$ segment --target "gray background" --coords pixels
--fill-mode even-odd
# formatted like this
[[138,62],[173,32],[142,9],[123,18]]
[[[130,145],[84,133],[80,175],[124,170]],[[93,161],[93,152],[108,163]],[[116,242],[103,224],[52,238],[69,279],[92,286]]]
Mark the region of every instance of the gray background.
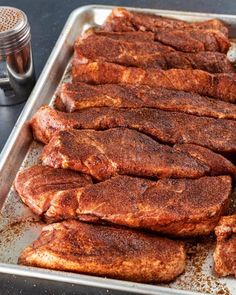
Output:
[[[162,9],[219,13],[236,14],[236,0],[183,0],[167,0],[153,1],[149,0],[145,1],[131,1],[127,0],[119,1],[97,1],[61,0],[0,0],[0,6],[12,6],[20,8],[27,14],[32,30],[32,41],[36,75],[38,77],[62,29],[65,22],[72,10],[82,5],[95,4],[103,4],[121,6],[127,6]],[[0,295],[11,294],[11,295],[20,294],[36,294],[40,295],[51,294],[60,295],[65,294],[108,295],[129,294],[109,290],[105,290],[55,282],[25,278],[2,274],[0,277]],[[18,105],[9,107],[0,107],[0,152],[3,147],[24,105],[24,103]]]

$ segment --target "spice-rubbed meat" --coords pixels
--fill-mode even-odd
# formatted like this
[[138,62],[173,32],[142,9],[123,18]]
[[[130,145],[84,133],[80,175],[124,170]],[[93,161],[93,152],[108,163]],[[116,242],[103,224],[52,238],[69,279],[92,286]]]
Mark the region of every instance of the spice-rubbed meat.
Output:
[[236,119],[236,105],[202,96],[198,94],[160,88],[154,88],[144,85],[120,85],[114,84],[92,85],[79,82],[75,84],[71,83],[63,83],[60,88],[55,104],[56,108],[70,112],[81,109],[93,107],[102,107],[129,108],[140,108],[142,107],[153,108],[170,111],[175,111],[204,116],[229,119]]
[[209,166],[211,171],[211,175],[231,175],[235,177],[236,177],[236,166],[231,162],[220,154],[216,153],[211,150],[201,146],[193,144],[176,144],[173,149],[187,153],[193,157],[198,159],[204,163],[205,165]]
[[150,42],[154,41],[154,33],[150,32],[134,31],[136,32],[115,32],[103,31],[100,29],[99,28],[97,29],[90,28],[83,34],[82,38],[86,38],[91,35],[101,36],[106,37],[117,40],[123,40],[131,42]]
[[[61,191],[59,189],[49,194],[50,201],[46,208],[37,194],[33,195],[25,196],[20,195],[22,199],[30,199],[29,208],[40,207],[42,212],[48,222],[53,222],[65,219],[73,218],[77,218],[91,222],[104,221],[130,227],[147,229],[176,236],[184,236],[205,235],[210,233],[218,223],[220,216],[224,213],[227,208],[231,191],[231,178],[228,176],[208,177],[204,177],[197,179],[163,179],[156,182],[145,179],[137,178],[126,176],[117,176],[105,181],[84,187],[71,190]],[[21,173],[27,174],[27,171]]]
[[189,23],[181,21],[175,19],[163,18],[162,17],[148,14],[129,12],[123,9],[115,9],[102,27],[102,30],[109,31],[134,31],[138,30],[145,31],[151,31],[155,33],[155,40],[162,42],[164,44],[173,46],[176,49],[187,52],[214,51],[218,51],[223,53],[227,52],[230,46],[230,42],[228,38],[228,29],[223,23],[218,20],[212,20],[205,22],[201,22]]
[[214,254],[215,270],[219,276],[223,276],[234,275],[236,278],[236,215],[232,215],[230,216],[225,216],[220,219],[219,225],[215,228],[215,233],[217,237],[217,242]]
[[147,85],[153,87],[160,87],[177,90],[193,92],[231,102],[236,102],[236,73],[224,73],[212,74],[201,70],[185,69],[177,69],[163,70],[150,68],[146,69],[133,67],[128,67],[112,63],[102,62],[94,62],[87,64],[78,64],[74,59],[72,70],[73,81],[85,82],[93,84],[120,84]]
[[206,30],[192,29],[186,30],[178,29],[180,30],[164,29],[160,28],[156,34],[155,32],[155,40],[160,42],[166,45],[171,46],[177,50],[185,52],[208,52],[206,51],[213,52],[220,52],[226,54],[230,47],[230,40],[226,37],[219,31],[211,29]]
[[101,108],[91,108],[85,109],[72,113],[66,113],[54,110],[47,106],[42,106],[31,120],[31,124],[33,132],[35,138],[43,142],[48,142],[57,130],[80,129],[88,129],[103,130],[120,127],[124,127],[138,130],[158,140],[169,144],[184,143],[192,143],[201,145],[216,151],[225,152],[236,152],[236,121],[230,120],[218,120],[213,118],[201,117],[175,112],[168,112],[149,108],[131,109],[114,109],[105,107]]
[[196,178],[209,173],[209,168],[201,162],[184,153],[179,152],[168,146],[162,145],[158,143],[149,137],[137,131],[123,128],[118,128],[105,131],[79,130],[62,131],[58,132],[44,148],[42,155],[43,164],[57,168],[68,168],[89,174],[98,180],[103,180],[118,174],[125,174],[148,177],[171,177],[180,178],[184,177],[191,178]]
[[21,254],[18,263],[26,265],[61,270],[71,271],[75,272],[108,277],[133,281],[148,282],[165,282],[173,280],[184,271],[186,255],[183,243],[164,238],[127,229],[82,223],[78,221],[72,220],[45,226],[40,236],[33,244],[25,249]]
[[101,61],[112,62],[128,66],[134,66],[146,68],[157,68],[166,70],[172,68],[188,69],[188,68],[205,70],[206,71],[215,73],[219,72],[234,72],[234,67],[227,58],[225,54],[216,52],[185,53],[176,51],[167,46],[165,46],[156,42],[149,42],[147,47],[147,42],[130,42],[123,40],[115,40],[108,37],[92,34],[87,37],[79,38],[75,44],[75,52],[74,59],[77,59],[79,63],[87,63],[93,61]]
[[185,29],[183,30],[192,29],[212,29],[221,31],[227,38],[228,34],[228,29],[226,25],[222,21],[215,19],[211,19],[206,21],[198,22],[187,22],[182,20],[160,16],[153,14],[146,13],[140,12],[129,11],[123,8],[117,8],[112,10],[112,13],[108,17],[102,27],[103,28],[108,31],[134,31],[138,30],[143,31],[151,31],[158,32],[160,28],[177,29]]
[[[15,183],[15,188],[21,197],[24,203],[25,203],[31,208],[34,213],[41,215],[44,211],[48,210],[49,204],[50,206],[51,195],[59,191],[61,192],[65,190],[74,189],[85,186],[92,183],[91,178],[87,175],[83,175],[77,172],[70,170],[60,169],[56,169],[40,165],[36,165],[19,172],[16,178]],[[34,201],[37,197],[37,202]]]

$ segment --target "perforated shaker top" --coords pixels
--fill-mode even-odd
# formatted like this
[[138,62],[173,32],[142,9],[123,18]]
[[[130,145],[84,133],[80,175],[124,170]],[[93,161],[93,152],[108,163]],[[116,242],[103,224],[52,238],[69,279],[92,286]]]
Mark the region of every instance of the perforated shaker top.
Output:
[[11,7],[0,7],[0,32],[6,32],[12,30],[17,30],[24,26],[26,20],[24,15],[23,12],[15,8]]
[[6,55],[16,50],[20,50],[24,44],[26,44],[30,38],[30,28],[28,22],[27,17],[24,12],[16,8],[12,7],[0,6],[0,55]]

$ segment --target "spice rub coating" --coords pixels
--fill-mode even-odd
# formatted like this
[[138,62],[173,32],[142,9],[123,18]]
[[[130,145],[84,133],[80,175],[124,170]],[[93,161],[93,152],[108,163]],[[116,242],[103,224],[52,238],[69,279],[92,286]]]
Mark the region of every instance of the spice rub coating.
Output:
[[129,227],[145,229],[167,234],[174,236],[185,236],[206,235],[210,233],[217,224],[221,215],[224,214],[229,202],[229,198],[232,190],[231,180],[230,176],[204,177],[197,179],[163,179],[155,181],[127,176],[117,176],[107,180],[96,184],[92,184],[85,187],[66,190],[53,191],[49,193],[48,199],[50,199],[47,208],[44,208],[38,195],[28,195],[27,198],[30,199],[29,207],[42,207],[41,211],[48,222],[52,222],[74,218],[91,222],[107,222],[122,225]]
[[188,154],[202,162],[206,165],[210,167],[211,173],[209,174],[214,175],[230,175],[234,177],[236,177],[236,166],[230,161],[226,158],[219,154],[214,152],[211,150],[201,146],[193,144],[176,144],[174,147],[176,150],[188,153]]
[[72,69],[72,77],[74,82],[84,82],[92,84],[122,84],[143,85],[147,85],[153,87],[162,87],[168,89],[191,92],[195,92],[201,95],[212,97],[229,102],[236,103],[236,73],[219,73],[213,74],[205,71],[194,69],[175,69],[163,70],[150,68],[146,69],[135,67],[129,67],[117,64],[105,62],[93,62],[86,64],[80,64],[74,58]]
[[104,131],[80,130],[60,131],[52,138],[48,145],[45,146],[41,157],[44,164],[55,168],[67,168],[89,174],[94,178],[101,181],[109,178],[118,174],[122,174],[146,177],[152,177],[197,178],[209,173],[210,168],[198,160],[184,153],[176,151],[171,147],[164,145],[158,143],[149,137],[137,131],[124,128],[117,128]]
[[186,255],[183,243],[181,242],[127,229],[82,223],[74,220],[49,225],[44,227],[40,236],[33,244],[25,249],[21,254],[18,262],[20,264],[74,272],[140,282],[167,282],[173,280],[184,271]]
[[236,152],[236,121],[230,120],[220,120],[212,118],[195,116],[178,112],[171,112],[148,108],[131,109],[111,108],[104,107],[98,108],[88,108],[72,113],[67,113],[54,110],[47,106],[42,106],[30,121],[35,138],[43,142],[48,142],[57,131],[73,129],[86,129],[103,130],[120,127],[124,127],[137,130],[148,135],[157,140],[167,144],[188,143],[197,144],[211,149],[218,152]]
[[76,42],[74,48],[74,60],[79,63],[88,63],[93,61],[102,62],[110,62],[128,66],[134,66],[144,68],[154,68],[167,70],[172,68],[187,69],[199,69],[214,73],[234,73],[234,68],[225,54],[217,52],[210,52],[186,53],[177,51],[170,47],[156,42],[144,42],[137,41],[135,42],[124,40],[117,40],[104,36],[93,34],[86,37],[79,38]]
[[222,32],[227,38],[228,34],[228,27],[221,21],[217,19],[211,19],[206,21],[196,22],[189,22],[173,18],[165,17],[154,14],[134,11],[129,11],[124,8],[114,8],[102,27],[108,31],[128,31],[125,29],[129,27],[129,31],[136,31],[136,30],[144,32],[151,31],[158,32],[160,28],[175,29],[182,29],[186,30],[191,29],[197,29],[204,30],[209,29],[218,30]]
[[191,23],[180,20],[159,16],[152,14],[128,11],[122,8],[114,9],[103,25],[101,30],[110,31],[121,31],[125,32],[130,31],[152,31],[155,35],[155,40],[162,42],[164,44],[170,45],[181,51],[189,52],[210,51],[217,51],[225,53],[228,51],[230,44],[228,37],[228,28],[224,23],[216,19],[200,22]]
[[215,233],[217,238],[217,242],[216,247],[214,253],[215,270],[219,276],[225,276],[232,275],[236,277],[236,215],[229,216],[225,216],[221,218],[219,224],[215,229]]
[[86,108],[97,107],[131,108],[151,108],[169,111],[177,111],[200,116],[204,116],[225,119],[236,119],[236,105],[211,98],[202,96],[196,93],[172,90],[161,88],[156,88],[143,85],[124,85],[112,84],[92,85],[80,82],[76,83],[63,83],[58,92],[58,97],[55,102],[55,107],[59,110],[70,112]]
[[14,184],[16,190],[20,196],[23,202],[29,206],[34,213],[40,215],[48,209],[50,205],[51,195],[59,191],[61,192],[67,190],[74,189],[85,186],[92,183],[91,177],[71,170],[59,169],[53,169],[55,168],[39,165],[35,165],[20,171],[17,175]]

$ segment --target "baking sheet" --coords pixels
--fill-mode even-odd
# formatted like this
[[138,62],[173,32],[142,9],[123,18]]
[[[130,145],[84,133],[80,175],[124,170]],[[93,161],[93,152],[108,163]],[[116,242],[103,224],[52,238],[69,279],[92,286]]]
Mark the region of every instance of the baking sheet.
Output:
[[[211,236],[187,241],[187,249],[188,255],[186,271],[174,282],[170,284],[154,285],[148,285],[83,275],[27,267],[17,265],[18,256],[22,250],[38,237],[43,225],[41,221],[22,203],[12,187],[12,183],[18,170],[36,164],[42,149],[42,145],[33,141],[27,122],[42,104],[52,104],[55,92],[60,82],[69,79],[70,62],[73,51],[72,46],[77,36],[91,26],[102,24],[113,7],[97,6],[86,6],[75,10],[70,16],[50,57],[14,129],[0,157],[0,206],[1,210],[0,217],[0,272],[43,278],[80,284],[133,292],[137,294],[192,294],[196,292],[216,294],[236,294],[236,284],[233,278],[219,279],[212,273],[213,261],[212,254],[215,242]],[[236,16],[206,14],[156,10],[142,9],[140,10],[190,21],[199,21],[214,18],[219,18],[231,25],[230,30],[231,37],[236,37]]]

